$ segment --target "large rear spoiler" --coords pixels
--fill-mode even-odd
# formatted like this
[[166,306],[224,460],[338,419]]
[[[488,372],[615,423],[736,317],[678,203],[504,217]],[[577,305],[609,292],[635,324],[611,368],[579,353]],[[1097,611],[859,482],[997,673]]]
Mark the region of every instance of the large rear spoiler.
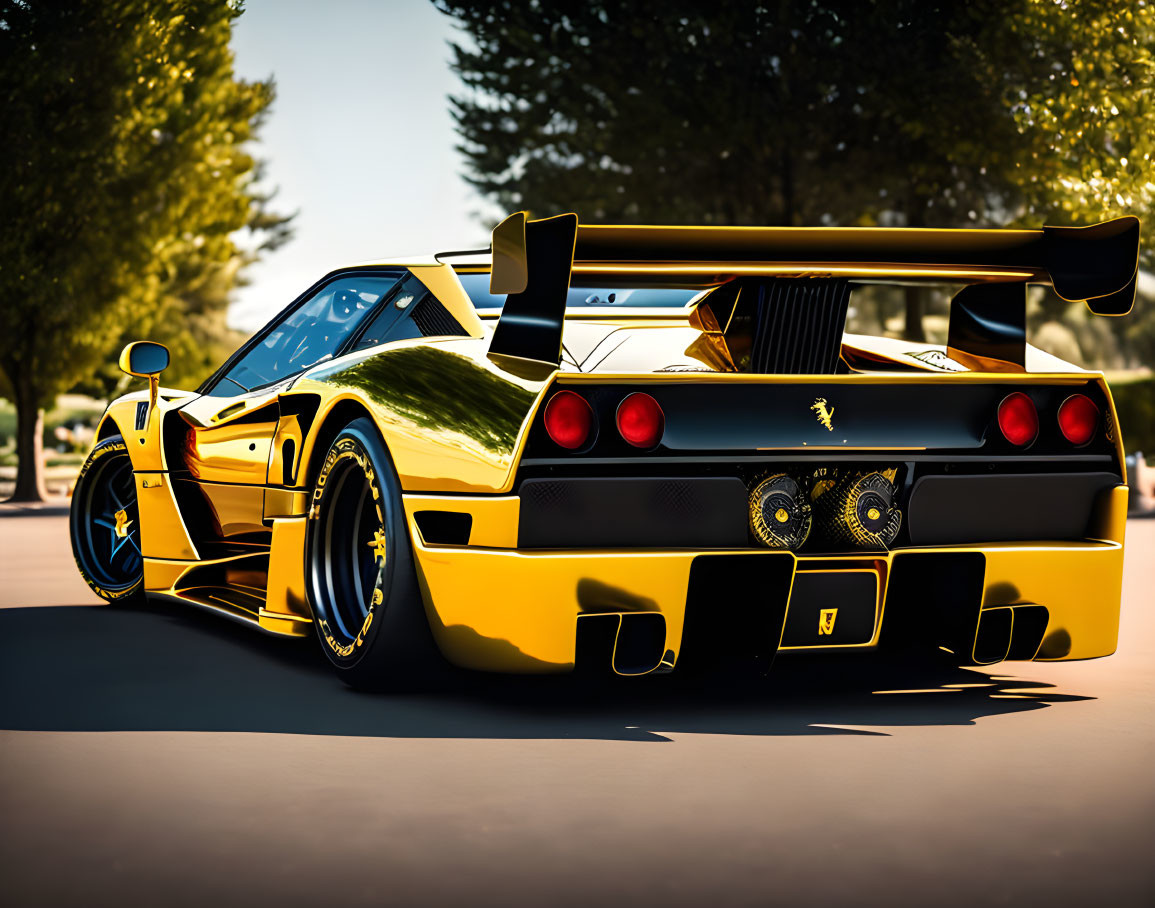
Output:
[[[567,291],[572,273],[641,274],[686,273],[725,279],[744,276],[771,277],[884,278],[905,281],[950,281],[971,284],[955,300],[966,305],[952,307],[951,346],[981,357],[991,352],[980,335],[989,334],[986,322],[997,337],[1002,359],[1021,366],[1021,356],[1014,353],[1024,334],[1022,306],[1007,304],[1024,300],[1026,283],[1047,283],[1066,301],[1084,301],[1094,314],[1124,316],[1132,309],[1136,288],[1140,230],[1138,218],[1128,216],[1086,227],[1046,227],[1031,230],[991,229],[584,226],[573,213],[540,220],[528,220],[525,212],[514,213],[493,229],[491,293],[509,295],[490,348],[491,355],[558,364]],[[967,315],[956,320],[953,309],[966,309]]]

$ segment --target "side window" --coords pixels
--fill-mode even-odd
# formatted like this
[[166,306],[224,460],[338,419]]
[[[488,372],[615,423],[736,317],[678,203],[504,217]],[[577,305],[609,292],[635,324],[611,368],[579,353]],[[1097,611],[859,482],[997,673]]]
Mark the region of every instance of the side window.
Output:
[[210,393],[231,395],[278,382],[335,355],[382,299],[396,285],[402,274],[378,274],[347,276],[330,282],[271,327],[261,340],[232,365]]
[[416,277],[410,276],[369,324],[354,347],[358,350],[370,348],[387,342],[420,337],[445,336],[466,336],[466,332],[440,302],[425,287]]

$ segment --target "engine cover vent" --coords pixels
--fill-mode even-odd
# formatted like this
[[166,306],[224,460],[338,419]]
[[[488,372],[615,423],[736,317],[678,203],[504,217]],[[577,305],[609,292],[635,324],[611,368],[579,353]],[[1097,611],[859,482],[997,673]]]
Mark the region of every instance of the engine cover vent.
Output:
[[766,281],[759,286],[750,363],[750,372],[765,374],[833,374],[837,371],[849,297],[849,284],[845,279],[778,279]]

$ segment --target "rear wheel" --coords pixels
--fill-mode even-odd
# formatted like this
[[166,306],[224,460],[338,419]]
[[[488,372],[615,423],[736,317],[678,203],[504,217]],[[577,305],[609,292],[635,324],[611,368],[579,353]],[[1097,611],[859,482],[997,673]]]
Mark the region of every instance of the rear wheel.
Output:
[[395,688],[423,680],[439,661],[418,588],[401,499],[400,486],[387,453],[371,419],[354,420],[340,432],[327,453],[314,488],[309,515],[306,550],[306,576],[314,623],[323,652],[342,678],[353,687],[369,689]]
[[134,474],[125,443],[120,436],[113,436],[97,444],[85,462],[78,477],[71,502],[70,533],[74,557],[82,576],[96,594],[107,601],[134,604],[143,600],[143,562],[140,538],[140,522]]

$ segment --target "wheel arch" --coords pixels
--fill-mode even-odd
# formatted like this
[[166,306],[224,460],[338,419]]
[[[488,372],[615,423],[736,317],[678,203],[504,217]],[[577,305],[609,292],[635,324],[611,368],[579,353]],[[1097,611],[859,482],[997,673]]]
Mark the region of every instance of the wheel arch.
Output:
[[[352,421],[359,418],[369,418],[377,425],[370,408],[361,400],[351,397],[345,397],[336,401],[323,415],[316,430],[313,434],[305,472],[299,483],[309,489],[313,486],[329,448],[342,429]],[[388,444],[378,426],[378,432],[388,452]]]

